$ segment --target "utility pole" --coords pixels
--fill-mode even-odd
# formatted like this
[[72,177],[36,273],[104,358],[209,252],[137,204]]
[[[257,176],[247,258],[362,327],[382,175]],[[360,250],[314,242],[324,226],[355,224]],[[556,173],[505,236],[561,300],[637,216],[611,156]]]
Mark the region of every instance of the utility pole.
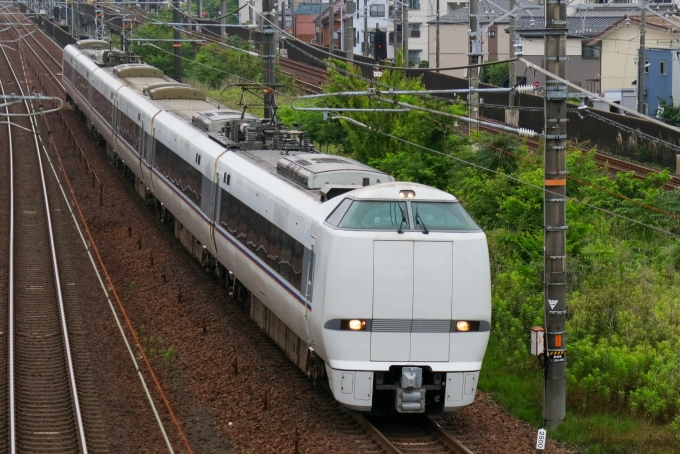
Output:
[[[511,88],[516,85],[516,61],[511,59],[515,57],[516,43],[516,30],[517,26],[516,13],[513,13],[509,19],[509,51],[511,60],[509,63],[509,87]],[[516,95],[515,91],[510,91],[508,95],[508,105],[510,108],[506,110],[505,122],[516,127],[519,125],[519,111],[513,108],[516,102]],[[516,0],[510,0],[510,12],[516,7]]]
[[369,11],[368,0],[364,0],[364,8],[363,13],[364,19],[363,28],[364,32],[363,39],[363,56],[371,56],[371,50],[369,49],[368,32],[368,21]]
[[263,81],[265,86],[264,103],[264,118],[273,120],[275,112],[275,97],[274,92],[276,81],[275,64],[276,60],[275,31],[272,25],[272,20],[273,0],[263,0],[262,6],[263,10],[263,32],[264,36],[263,61]]
[[436,0],[436,39],[435,43],[436,49],[436,58],[435,65],[436,63],[436,68],[440,68],[440,0]]
[[[402,41],[403,57],[405,61],[406,65],[404,66],[409,67],[408,48],[408,41],[409,35],[408,24],[408,20],[409,8],[407,3],[402,3]],[[407,2],[410,0],[405,0],[403,1]]]
[[353,0],[346,0],[345,23],[345,28],[344,33],[346,58],[350,60],[354,60],[354,52],[353,54],[355,32],[353,24],[354,4]]
[[[554,429],[565,419],[566,411],[566,232],[566,173],[567,104],[568,88],[559,81],[547,78],[546,82],[544,102],[544,129],[545,133],[544,160],[544,314],[546,342],[543,418],[546,426]],[[563,79],[566,75],[567,15],[567,0],[555,0],[545,3],[546,30],[544,36],[545,69]]]
[[639,45],[638,68],[638,74],[637,87],[638,91],[637,96],[637,111],[643,114],[647,114],[644,110],[645,71],[646,69],[646,51],[645,46],[646,42],[645,38],[646,32],[646,3],[643,3],[641,9],[639,34],[640,33]]
[[334,9],[333,5],[331,1],[329,1],[328,14],[329,34],[328,32],[329,40],[329,53],[333,56],[334,48],[333,40],[334,36]]
[[[174,25],[173,30],[173,35],[174,73],[174,78],[177,82],[181,82],[182,75],[181,52],[181,42],[179,41],[181,38],[180,32],[178,27]],[[181,20],[179,9],[180,4],[178,0],[173,0],[174,7],[173,10],[173,21],[178,24]]]
[[227,13],[227,0],[220,0],[220,17],[221,17],[220,21],[221,25],[222,25],[220,33],[221,41],[224,42],[226,37],[226,27],[223,26],[227,24],[227,18],[225,17]]
[[[480,63],[482,51],[481,42],[478,35],[478,6],[479,0],[469,0],[469,7],[469,65],[476,65]],[[468,117],[477,121],[479,114],[479,93],[472,92],[468,95],[469,109]],[[479,67],[470,67],[468,70],[469,89],[477,89],[479,85]],[[478,124],[474,123],[469,123],[469,133],[478,132]]]

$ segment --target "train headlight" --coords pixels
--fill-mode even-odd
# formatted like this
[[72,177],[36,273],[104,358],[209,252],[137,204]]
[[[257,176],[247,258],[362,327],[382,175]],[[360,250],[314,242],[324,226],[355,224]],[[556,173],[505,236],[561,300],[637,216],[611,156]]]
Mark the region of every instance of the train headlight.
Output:
[[345,319],[340,321],[340,329],[342,330],[361,331],[366,330],[366,320],[360,319]]
[[401,190],[399,193],[399,197],[402,198],[408,198],[410,199],[415,197],[415,192],[411,190]]
[[366,321],[364,320],[352,319],[354,320],[349,320],[348,324],[348,328],[351,330],[355,331],[364,330],[366,325]]
[[456,331],[462,332],[466,332],[470,330],[470,323],[466,321],[458,321],[456,324]]

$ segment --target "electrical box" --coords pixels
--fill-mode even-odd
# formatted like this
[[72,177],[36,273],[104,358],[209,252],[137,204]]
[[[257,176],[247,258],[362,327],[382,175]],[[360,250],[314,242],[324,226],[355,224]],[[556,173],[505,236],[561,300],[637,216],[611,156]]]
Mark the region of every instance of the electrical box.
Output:
[[535,356],[539,356],[544,355],[545,351],[544,344],[544,328],[536,326],[530,329],[531,333],[531,354]]

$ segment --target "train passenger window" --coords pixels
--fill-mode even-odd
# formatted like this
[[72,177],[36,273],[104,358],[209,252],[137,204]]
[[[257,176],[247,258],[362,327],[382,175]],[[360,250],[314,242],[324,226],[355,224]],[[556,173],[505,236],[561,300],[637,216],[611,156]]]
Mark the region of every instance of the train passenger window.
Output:
[[458,202],[411,202],[414,221],[416,230],[464,231],[481,230]]
[[354,200],[352,204],[345,215],[339,223],[337,227],[348,229],[392,230],[411,230],[406,202],[388,201],[362,201]]
[[340,221],[343,217],[347,211],[352,202],[352,199],[346,198],[341,202],[331,214],[327,217],[326,222],[332,225],[337,227]]

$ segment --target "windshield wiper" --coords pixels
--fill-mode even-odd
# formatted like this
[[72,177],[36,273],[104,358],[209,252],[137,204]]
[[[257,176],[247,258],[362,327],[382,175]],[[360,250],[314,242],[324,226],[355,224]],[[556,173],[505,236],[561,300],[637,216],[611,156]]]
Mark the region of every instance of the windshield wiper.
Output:
[[403,234],[402,225],[407,222],[405,217],[403,209],[402,210],[401,206],[397,205],[401,213],[401,221],[399,225],[398,232],[399,234]]
[[420,224],[423,228],[423,234],[429,234],[429,230],[427,228],[418,212],[416,211],[415,217],[416,225]]

